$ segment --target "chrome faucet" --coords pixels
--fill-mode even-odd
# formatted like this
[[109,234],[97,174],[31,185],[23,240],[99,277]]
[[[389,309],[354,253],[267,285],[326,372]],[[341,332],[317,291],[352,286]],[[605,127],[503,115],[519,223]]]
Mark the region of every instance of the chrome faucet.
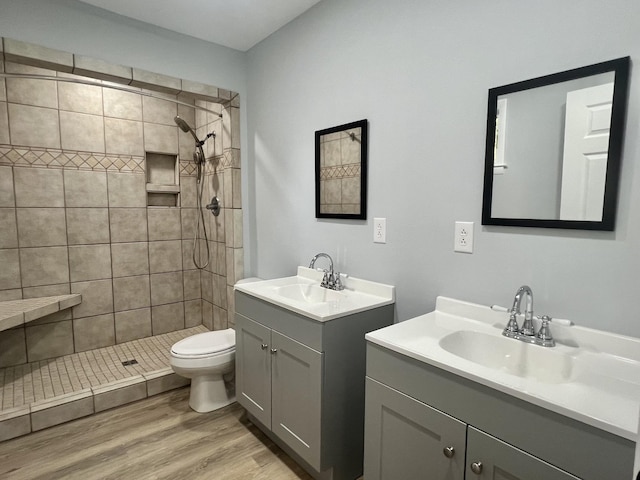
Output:
[[[535,317],[540,319],[542,323],[539,332],[536,334],[533,322],[533,294],[531,288],[526,285],[522,285],[517,291],[514,298],[513,304],[509,312],[509,320],[502,334],[507,337],[547,347],[556,346],[549,328],[549,323],[552,319],[545,315],[541,317]],[[517,322],[517,316],[521,314],[521,303],[522,299],[526,294],[526,298],[524,321],[521,329]]]
[[309,268],[313,269],[318,258],[323,257],[327,258],[329,261],[329,270],[324,269],[324,275],[321,283],[321,287],[322,287],[334,290],[343,290],[344,286],[342,283],[340,276],[340,272],[334,272],[334,266],[332,258],[328,254],[324,253],[318,253],[312,258],[310,263]]

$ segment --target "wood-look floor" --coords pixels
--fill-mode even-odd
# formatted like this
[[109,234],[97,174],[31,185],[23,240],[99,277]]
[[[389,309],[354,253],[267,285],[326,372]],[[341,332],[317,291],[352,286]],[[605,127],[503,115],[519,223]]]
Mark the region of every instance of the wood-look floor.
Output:
[[238,404],[207,414],[198,414],[188,407],[189,388],[182,388],[92,416],[0,443],[0,478],[5,480],[22,479],[34,480],[77,479],[87,480],[100,479],[137,480],[150,479],[229,480],[248,479],[268,480],[311,479],[298,465],[252,424],[246,418],[244,411]]

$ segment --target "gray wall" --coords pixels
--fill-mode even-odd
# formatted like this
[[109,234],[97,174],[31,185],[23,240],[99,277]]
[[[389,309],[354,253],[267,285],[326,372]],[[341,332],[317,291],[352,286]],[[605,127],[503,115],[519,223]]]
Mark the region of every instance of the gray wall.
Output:
[[[337,259],[341,272],[397,285],[397,316],[400,321],[432,310],[438,294],[486,304],[509,304],[521,283],[533,287],[536,312],[573,320],[586,326],[640,336],[637,308],[640,224],[639,115],[638,76],[632,74],[616,232],[607,233],[480,226],[487,91],[492,87],[628,55],[635,61],[640,55],[640,3],[629,0],[580,0],[524,2],[459,0],[451,2],[360,0],[326,0],[249,51],[248,110],[253,192],[250,244],[254,251],[246,270],[264,277],[292,274],[296,264],[307,264],[313,254],[324,250]],[[363,222],[314,219],[313,131],[363,118],[370,119],[368,220]],[[454,221],[475,221],[474,254],[453,253]],[[373,217],[387,217],[387,245],[373,244]]]
[[[626,55],[640,57],[640,3],[634,0],[583,0],[516,2],[507,0],[438,2],[365,0],[325,0],[245,54],[106,14],[71,0],[0,0],[0,35],[235,90],[242,95],[243,204],[248,214],[245,220],[246,273],[269,277],[294,274],[296,265],[307,264],[312,255],[323,250],[334,256],[342,272],[397,285],[397,316],[400,321],[433,310],[437,294],[483,303],[509,304],[518,286],[526,282],[534,288],[536,312],[572,319],[587,326],[640,336],[640,324],[635,303],[640,256],[636,249],[640,235],[639,105],[637,76],[632,74],[617,227],[614,233],[581,232],[480,226],[487,92],[488,88]],[[364,222],[314,219],[314,131],[363,118],[370,119],[369,219]],[[453,233],[455,220],[475,221],[475,252],[471,255],[453,253]],[[387,244],[373,244],[372,217],[387,217]]]

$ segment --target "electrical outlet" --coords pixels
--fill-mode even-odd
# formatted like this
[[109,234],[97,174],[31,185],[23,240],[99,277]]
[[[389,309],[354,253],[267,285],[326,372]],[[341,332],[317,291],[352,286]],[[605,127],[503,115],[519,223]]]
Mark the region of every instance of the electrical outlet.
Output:
[[469,253],[473,253],[473,234],[474,222],[460,222],[455,222],[454,247],[454,251],[457,252]]
[[373,223],[374,227],[373,238],[374,243],[386,243],[386,218],[375,218]]

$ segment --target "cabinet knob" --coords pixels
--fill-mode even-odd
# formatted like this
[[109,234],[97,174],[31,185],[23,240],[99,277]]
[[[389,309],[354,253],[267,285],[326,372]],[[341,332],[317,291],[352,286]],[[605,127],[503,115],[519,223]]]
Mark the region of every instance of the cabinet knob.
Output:
[[470,464],[471,469],[474,474],[479,475],[481,474],[483,469],[483,465],[482,462],[477,461],[479,462],[474,462]]
[[261,349],[265,350],[266,349],[268,348],[268,345],[263,343],[262,345],[261,343]]
[[444,456],[448,458],[452,458],[454,455],[455,454],[455,450],[453,446],[448,446],[444,448],[443,447],[443,452]]
[[271,354],[275,354],[277,352],[277,348],[273,348],[269,351],[271,351]]

